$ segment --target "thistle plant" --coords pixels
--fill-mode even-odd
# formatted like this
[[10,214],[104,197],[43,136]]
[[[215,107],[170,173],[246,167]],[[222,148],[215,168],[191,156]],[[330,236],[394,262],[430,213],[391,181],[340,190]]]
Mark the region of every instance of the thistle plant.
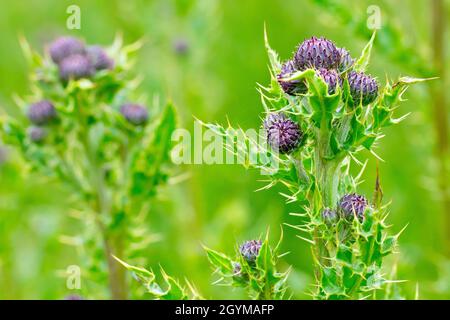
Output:
[[[292,58],[283,63],[279,59],[278,55],[270,46],[265,35],[265,41],[270,63],[271,83],[267,86],[258,86],[265,113],[260,136],[256,139],[242,130],[213,124],[203,124],[228,141],[232,141],[231,147],[228,143],[226,149],[239,157],[246,168],[257,169],[264,175],[267,185],[261,189],[267,189],[280,182],[288,191],[281,194],[289,201],[298,204],[299,212],[291,214],[299,217],[300,223],[291,226],[300,232],[299,237],[310,243],[315,267],[315,284],[311,294],[317,299],[347,299],[374,298],[391,279],[386,279],[382,268],[384,257],[394,252],[399,234],[391,234],[386,223],[388,205],[382,202],[382,193],[378,182],[373,196],[360,194],[357,189],[368,160],[363,163],[356,157],[361,151],[368,150],[377,158],[374,148],[383,136],[382,129],[398,123],[406,117],[395,118],[394,113],[402,101],[402,97],[409,85],[426,80],[407,77],[402,77],[395,81],[386,80],[384,84],[366,72],[375,38],[375,33],[358,57],[353,57],[345,48],[340,48],[329,39],[312,37],[300,43]],[[360,173],[354,177],[349,169],[355,164],[362,166]],[[235,139],[237,131],[242,139]],[[228,274],[232,274],[232,268],[228,266]]]
[[[21,44],[31,69],[29,97],[15,99],[23,116],[18,118],[6,117],[1,119],[1,138],[6,144],[14,145],[25,161],[28,169],[46,177],[60,181],[71,190],[72,217],[77,217],[84,226],[83,235],[67,237],[65,242],[75,246],[83,253],[80,265],[83,271],[83,278],[97,285],[109,282],[109,296],[114,299],[124,299],[129,296],[126,272],[112,256],[139,257],[150,241],[151,235],[147,227],[149,206],[155,195],[157,187],[167,181],[171,135],[175,127],[175,110],[169,102],[163,108],[156,97],[150,105],[146,104],[146,97],[136,93],[140,80],[132,74],[134,55],[141,46],[140,42],[123,46],[119,36],[110,47],[88,46],[82,40],[71,37],[61,37],[49,44],[43,55],[33,50],[25,40],[21,38]],[[108,296],[105,290],[96,291],[87,289],[83,296],[104,298]]]
[[[246,290],[247,294],[250,299],[266,300],[283,299],[287,290],[286,284],[290,270],[288,270],[282,273],[277,271],[277,266],[279,258],[278,251],[282,237],[275,248],[269,247],[268,232],[264,240],[256,239],[246,241],[237,247],[236,254],[233,258],[225,254],[206,247],[204,247],[207,257],[214,269],[214,273],[220,277],[213,283],[218,285],[242,288]],[[153,271],[148,269],[131,265],[115,257],[132,275],[135,280],[144,288],[144,293],[143,297],[147,297],[158,300],[191,300],[204,299],[191,282],[186,279],[184,284],[167,274],[161,266],[160,271],[161,276],[159,279]]]
[[267,300],[282,299],[285,295],[287,289],[286,282],[289,274],[289,270],[285,272],[277,272],[277,265],[279,258],[278,251],[281,240],[275,248],[270,247],[267,234],[264,240],[249,240],[241,244],[237,249],[234,257],[227,256],[226,254],[204,247],[209,260],[220,278],[214,283],[227,286],[246,288],[248,295],[251,299]]

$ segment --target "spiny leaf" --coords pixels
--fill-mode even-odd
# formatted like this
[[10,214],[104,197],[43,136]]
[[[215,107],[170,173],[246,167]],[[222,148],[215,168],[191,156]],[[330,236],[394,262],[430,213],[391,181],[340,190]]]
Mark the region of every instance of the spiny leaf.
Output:
[[279,73],[281,69],[281,63],[279,59],[278,55],[270,46],[267,33],[266,25],[264,23],[264,37],[265,47],[268,55],[272,73],[275,75]]
[[141,148],[137,149],[131,164],[133,175],[131,180],[130,191],[132,196],[148,197],[155,195],[155,187],[161,183],[165,179],[165,175],[162,171],[162,166],[169,162],[172,143],[171,138],[173,132],[176,128],[176,116],[175,109],[172,103],[167,103],[161,115],[156,124],[156,127],[148,126],[145,135],[148,138],[144,140]]
[[366,69],[369,63],[372,49],[376,34],[376,31],[374,31],[369,41],[362,51],[361,55],[358,59],[355,64],[355,70],[359,71],[360,72],[364,72]]
[[141,281],[147,284],[153,282],[155,278],[155,276],[153,272],[148,270],[144,268],[134,266],[127,263],[115,256],[112,257],[115,259],[121,264],[128,270],[133,272],[138,278]]
[[208,248],[204,246],[204,249],[206,252],[208,259],[212,265],[219,269],[219,271],[223,274],[228,274],[232,273],[233,269],[233,263],[231,259],[229,258],[224,254]]

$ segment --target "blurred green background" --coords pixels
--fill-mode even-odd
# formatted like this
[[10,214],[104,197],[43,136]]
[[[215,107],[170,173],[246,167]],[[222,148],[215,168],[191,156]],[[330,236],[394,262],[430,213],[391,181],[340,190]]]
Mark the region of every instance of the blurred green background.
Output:
[[[408,100],[398,114],[413,112],[401,125],[389,129],[377,152],[386,162],[378,162],[386,202],[392,200],[390,221],[395,232],[408,225],[400,239],[400,251],[387,265],[397,265],[398,278],[409,280],[400,286],[407,298],[413,298],[417,285],[422,299],[450,299],[449,223],[448,182],[444,167],[449,164],[448,133],[437,124],[449,123],[448,103],[443,116],[435,117],[436,98],[446,85],[442,66],[438,63],[432,35],[440,32],[443,39],[449,38],[449,32],[433,24],[432,1],[348,1],[250,0],[242,1],[188,0],[122,1],[116,0],[54,1],[48,0],[10,1],[0,0],[0,112],[15,113],[13,94],[24,95],[28,93],[27,67],[18,42],[21,33],[40,51],[56,36],[66,34],[83,37],[89,43],[111,44],[117,32],[123,33],[126,43],[144,38],[145,44],[139,55],[137,69],[145,78],[141,89],[150,97],[155,94],[174,100],[180,115],[180,126],[193,129],[194,116],[205,121],[226,123],[227,116],[231,123],[246,128],[259,128],[262,109],[255,83],[268,83],[269,77],[263,39],[263,27],[266,22],[271,45],[287,60],[297,44],[312,35],[328,37],[357,56],[371,35],[366,24],[368,5],[378,5],[383,22],[376,41],[369,71],[383,82],[387,74],[392,80],[401,75],[441,77],[435,83],[417,86],[407,93]],[[272,241],[278,240],[282,223],[299,223],[298,219],[287,214],[299,210],[293,205],[286,205],[279,193],[284,190],[279,186],[268,191],[254,192],[262,185],[258,172],[246,171],[238,165],[192,165],[174,169],[178,173],[189,173],[188,179],[173,186],[163,187],[152,211],[151,228],[159,240],[149,245],[147,252],[148,267],[157,268],[160,264],[173,276],[189,278],[206,298],[243,298],[243,291],[212,286],[211,270],[201,244],[232,254],[237,242],[257,237],[270,227]],[[79,264],[80,254],[67,243],[67,236],[77,235],[81,226],[73,222],[65,200],[70,197],[62,187],[35,176],[24,175],[21,165],[10,150],[8,160],[0,165],[0,299],[61,299],[73,292],[66,288],[66,280],[62,275],[67,266]],[[282,261],[282,269],[294,266],[289,282],[297,298],[309,298],[308,291],[312,289],[312,263],[308,245],[296,237],[296,231],[284,227],[283,249],[290,252]],[[66,30],[67,6],[77,4],[81,10],[81,30]],[[373,155],[366,154],[369,160],[362,189],[368,196],[372,193],[377,160]],[[440,10],[440,17],[446,21],[450,14],[448,0],[444,11]],[[441,60],[449,62],[448,43],[443,43],[444,55]]]

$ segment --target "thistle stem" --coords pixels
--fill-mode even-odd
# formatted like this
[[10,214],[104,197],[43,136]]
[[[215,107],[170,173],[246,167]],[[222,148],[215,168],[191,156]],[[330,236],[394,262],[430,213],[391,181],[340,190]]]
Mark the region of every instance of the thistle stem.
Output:
[[88,172],[92,180],[91,182],[94,194],[94,198],[93,209],[98,215],[96,219],[98,227],[102,235],[105,257],[107,261],[109,282],[111,297],[114,300],[124,300],[127,298],[126,287],[126,276],[125,272],[114,259],[113,255],[121,256],[122,248],[122,240],[120,236],[114,237],[110,234],[102,221],[102,217],[112,214],[110,206],[108,203],[108,196],[104,181],[104,169],[98,162],[90,141],[88,134],[89,130],[86,124],[86,116],[83,111],[83,106],[79,94],[75,94],[75,100],[81,125],[80,136],[80,140],[86,153],[89,168]]
[[324,208],[325,207],[333,207],[337,203],[339,180],[339,176],[340,162],[333,160],[326,160],[318,158],[316,162],[316,171],[317,185],[320,191]]
[[[317,142],[314,154],[314,174],[316,181],[316,185],[315,198],[319,197],[320,208],[313,208],[314,215],[318,213],[319,209],[332,208],[336,205],[338,198],[338,190],[340,178],[340,170],[342,162],[342,157],[331,157],[330,140],[331,135],[330,131],[331,123],[327,123],[326,121],[322,121],[321,126],[316,132]],[[313,236],[314,242],[313,249],[313,253],[316,261],[315,276],[320,285],[322,274],[322,265],[330,265],[330,254],[325,242],[318,234],[317,230],[313,230]],[[317,202],[312,201],[313,205]]]
[[329,158],[330,150],[330,131],[328,128],[329,124],[323,123],[321,128],[317,134],[317,146],[314,157],[316,184],[320,192],[323,206],[332,208],[337,203],[339,180],[340,179],[339,172],[342,160],[341,157],[337,158]]

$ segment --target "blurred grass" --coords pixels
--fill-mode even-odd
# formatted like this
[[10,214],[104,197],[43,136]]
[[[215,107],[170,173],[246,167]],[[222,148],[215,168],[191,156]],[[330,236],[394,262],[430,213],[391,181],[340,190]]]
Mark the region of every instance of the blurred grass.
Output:
[[[42,50],[45,43],[61,33],[84,37],[88,43],[109,44],[117,32],[122,32],[128,43],[144,37],[146,43],[140,54],[137,70],[145,76],[143,87],[150,97],[154,94],[173,99],[181,115],[181,125],[192,130],[194,116],[206,121],[230,122],[246,128],[259,128],[262,109],[255,87],[257,82],[266,83],[269,78],[263,40],[263,24],[267,25],[271,45],[278,51],[283,59],[289,58],[296,45],[305,38],[314,35],[328,37],[358,56],[366,40],[355,35],[351,27],[342,25],[336,13],[326,13],[309,1],[286,0],[277,2],[268,0],[251,0],[243,2],[200,0],[76,1],[81,9],[81,30],[70,31],[65,29],[66,9],[73,1],[53,1],[47,0],[7,3],[1,0],[0,33],[2,41],[0,56],[0,107],[7,112],[14,112],[13,93],[27,95],[27,69],[18,42],[18,35],[23,33],[33,46]],[[188,172],[191,178],[177,185],[164,188],[152,214],[152,230],[162,235],[162,240],[149,246],[147,255],[149,266],[156,269],[160,263],[170,274],[191,279],[206,297],[223,298],[244,298],[242,291],[230,291],[211,286],[210,268],[201,247],[201,243],[231,253],[237,242],[260,235],[270,226],[273,242],[278,239],[282,222],[297,223],[288,213],[297,211],[295,205],[286,205],[278,193],[283,189],[278,187],[265,192],[253,192],[260,187],[258,172],[246,172],[238,166],[218,166],[194,165],[177,168],[177,172]],[[424,86],[408,94],[409,102],[402,106],[402,111],[414,113],[400,125],[389,129],[385,140],[380,143],[378,153],[385,161],[379,164],[385,199],[392,201],[390,221],[396,231],[409,224],[400,240],[400,254],[396,257],[399,278],[411,280],[403,286],[408,297],[413,298],[416,283],[420,283],[420,298],[450,298],[450,261],[444,258],[445,246],[444,219],[436,183],[437,165],[433,157],[434,137],[429,96]],[[70,293],[65,287],[65,279],[57,276],[57,271],[77,262],[78,257],[72,248],[59,242],[60,234],[77,234],[77,227],[72,225],[64,203],[64,190],[57,185],[48,186],[34,176],[22,176],[20,164],[0,165],[0,298],[36,298],[59,299]],[[383,20],[395,25],[402,31],[404,40],[426,57],[430,52],[429,9],[424,1],[402,0],[395,6],[387,1],[370,1],[351,2],[355,18],[365,17],[368,4],[380,5]],[[286,269],[289,264],[295,266],[290,281],[297,298],[306,298],[312,282],[311,258],[308,245],[296,237],[294,231],[285,227],[283,249],[292,252],[283,259]],[[416,69],[393,60],[375,46],[370,72],[383,81],[387,73],[393,78],[402,75],[421,76]],[[369,196],[374,187],[376,159],[368,154],[369,162],[362,188]],[[174,51],[174,45],[181,41],[187,43],[187,51],[181,54]]]

